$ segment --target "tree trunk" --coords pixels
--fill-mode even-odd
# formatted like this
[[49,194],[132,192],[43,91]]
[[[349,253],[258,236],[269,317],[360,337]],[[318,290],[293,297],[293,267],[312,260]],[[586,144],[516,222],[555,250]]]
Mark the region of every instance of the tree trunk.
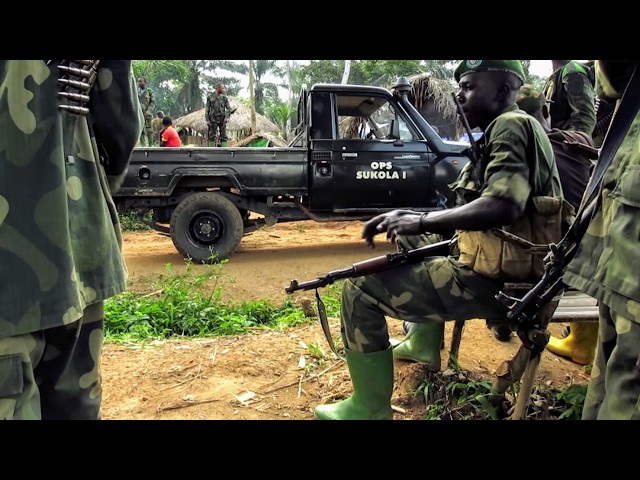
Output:
[[251,134],[255,134],[257,130],[256,123],[256,110],[255,106],[254,83],[254,77],[253,60],[249,60],[249,91],[251,111]]
[[345,60],[344,72],[342,77],[341,84],[347,84],[349,79],[350,72],[351,66],[351,60]]

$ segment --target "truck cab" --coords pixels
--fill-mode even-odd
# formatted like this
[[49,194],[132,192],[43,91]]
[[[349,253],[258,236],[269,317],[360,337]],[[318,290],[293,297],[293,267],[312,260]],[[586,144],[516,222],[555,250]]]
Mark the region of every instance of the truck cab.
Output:
[[309,189],[308,207],[311,212],[329,211],[342,214],[370,212],[374,213],[392,208],[411,208],[425,211],[443,208],[452,204],[453,196],[448,184],[454,180],[467,159],[464,153],[467,147],[464,143],[443,141],[409,101],[407,95],[411,88],[406,78],[401,77],[392,92],[384,88],[366,86],[335,84],[317,84],[300,95],[299,120],[308,127],[291,144],[309,147]]

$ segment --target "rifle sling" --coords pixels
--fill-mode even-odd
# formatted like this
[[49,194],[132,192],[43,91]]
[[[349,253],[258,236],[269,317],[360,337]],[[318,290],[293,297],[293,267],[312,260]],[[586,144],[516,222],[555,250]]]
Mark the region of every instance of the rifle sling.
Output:
[[318,313],[323,331],[328,342],[333,352],[341,359],[346,361],[345,357],[337,351],[332,337],[324,304],[319,294],[318,289],[316,289],[315,293],[318,309]]

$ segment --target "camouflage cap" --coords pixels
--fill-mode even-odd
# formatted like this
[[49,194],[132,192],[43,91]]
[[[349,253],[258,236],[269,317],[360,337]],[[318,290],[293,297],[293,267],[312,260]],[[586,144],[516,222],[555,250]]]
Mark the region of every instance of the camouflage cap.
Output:
[[524,84],[519,90],[516,99],[519,108],[530,114],[532,114],[542,108],[543,105],[550,102],[541,91],[537,89],[531,84]]
[[499,71],[510,72],[516,75],[524,84],[525,78],[524,71],[521,62],[518,60],[463,60],[458,66],[454,73],[455,80],[459,82],[461,77],[469,73],[484,71]]

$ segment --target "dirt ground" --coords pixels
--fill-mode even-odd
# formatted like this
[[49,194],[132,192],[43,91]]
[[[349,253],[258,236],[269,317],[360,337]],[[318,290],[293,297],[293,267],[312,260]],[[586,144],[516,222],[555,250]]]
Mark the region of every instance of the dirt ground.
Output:
[[[157,341],[142,345],[118,345],[106,343],[103,354],[104,389],[102,414],[104,419],[287,420],[312,419],[315,405],[344,398],[351,393],[351,384],[346,364],[332,354],[318,322],[284,331],[256,331],[243,336],[200,339]],[[340,222],[320,223],[308,221],[277,224],[245,236],[238,251],[223,268],[221,282],[223,299],[254,300],[267,298],[279,304],[287,297],[299,301],[304,297],[312,298],[314,292],[299,292],[289,296],[284,290],[292,279],[311,280],[327,272],[393,250],[381,235],[376,250],[369,249],[360,238],[361,226],[360,222]],[[170,263],[177,272],[187,267],[169,237],[153,232],[129,232],[125,234],[124,249],[129,272],[129,290],[145,293],[153,291],[153,276],[167,273],[165,266]],[[516,337],[506,344],[495,339],[483,320],[466,321],[459,357],[460,367],[490,380],[501,363],[514,355],[521,343]],[[394,420],[410,420],[424,418],[424,402],[412,400],[411,396],[420,367],[407,362],[395,361]],[[584,369],[570,361],[544,352],[535,383],[560,390],[572,384],[587,384],[588,376]],[[443,371],[446,366],[453,322],[448,322],[446,328],[446,348],[442,353]],[[392,337],[402,338],[401,322],[390,318],[389,329]],[[324,363],[318,364],[312,346],[326,353]],[[334,318],[330,322],[334,337],[339,336],[339,320]],[[550,333],[559,334],[563,324],[551,324]]]

